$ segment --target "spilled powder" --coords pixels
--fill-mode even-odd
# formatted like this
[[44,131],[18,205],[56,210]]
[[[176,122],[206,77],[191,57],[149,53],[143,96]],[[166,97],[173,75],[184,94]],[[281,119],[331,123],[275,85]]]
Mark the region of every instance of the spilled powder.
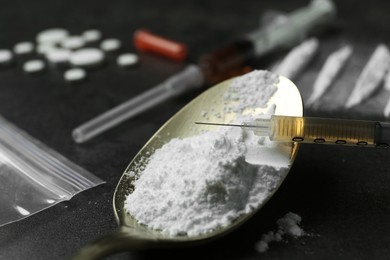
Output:
[[[290,153],[285,144],[277,144],[239,128],[229,127],[223,127],[215,131],[210,131],[194,136],[181,139],[173,139],[152,154],[145,168],[129,174],[136,175],[135,188],[134,192],[128,195],[125,204],[125,210],[141,223],[169,235],[182,235],[195,236],[228,226],[240,216],[251,212],[261,205],[264,201],[280,183],[286,174],[288,169]],[[225,101],[232,100],[240,101],[229,107],[230,101],[226,103],[225,109],[229,111],[236,111],[239,116],[241,111],[259,106],[265,106],[275,91],[278,77],[268,72],[262,71],[254,71],[235,80],[224,97]],[[245,118],[238,116],[236,123],[240,123]],[[208,112],[202,111],[203,115]]]
[[283,237],[287,235],[295,238],[303,236],[305,234],[302,228],[299,226],[302,220],[300,216],[294,213],[290,212],[283,217],[277,220],[278,227],[277,231],[270,231],[267,233],[262,235],[261,240],[255,244],[255,250],[260,253],[266,252],[269,248],[269,243],[274,242],[278,242],[282,241]]

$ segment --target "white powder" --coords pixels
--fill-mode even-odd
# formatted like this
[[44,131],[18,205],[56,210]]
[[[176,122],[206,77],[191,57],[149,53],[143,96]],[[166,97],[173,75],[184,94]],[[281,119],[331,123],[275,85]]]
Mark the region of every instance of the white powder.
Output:
[[385,78],[384,83],[384,87],[385,89],[390,91],[390,70],[388,70],[388,71]]
[[305,233],[299,225],[302,220],[300,216],[294,213],[290,212],[283,217],[277,220],[278,227],[277,231],[270,231],[267,233],[262,235],[261,240],[255,244],[255,250],[260,253],[266,252],[269,248],[269,243],[274,242],[278,242],[282,241],[284,235],[288,235],[294,237],[302,237]]
[[357,80],[355,84],[354,88],[349,98],[346,103],[346,108],[350,108],[357,105],[363,101],[373,93],[380,85],[390,67],[390,53],[388,49],[385,44],[379,44],[371,56]]
[[[384,81],[384,88],[389,91],[390,91],[390,69],[387,73],[387,74]],[[390,115],[390,99],[385,106],[384,111],[384,115],[385,117],[389,117]]]
[[319,99],[331,85],[337,76],[352,53],[352,48],[347,45],[330,54],[322,68],[314,84],[313,91],[306,104],[308,106],[315,108],[320,104]]
[[225,105],[225,112],[233,112],[243,114],[246,109],[259,108],[264,108],[270,98],[275,92],[277,90],[276,85],[278,81],[278,75],[265,71],[256,71],[243,76],[238,78],[233,81],[228,92],[224,95]]
[[390,99],[386,104],[383,112],[385,117],[389,117],[390,115]]
[[282,75],[292,80],[305,68],[312,59],[317,52],[319,45],[319,41],[315,37],[310,39],[306,40],[299,45],[292,49],[283,60],[273,71],[278,74]]
[[[131,171],[130,175],[139,175],[135,185],[135,191],[126,197],[125,210],[133,216],[141,223],[170,235],[183,235],[194,236],[227,226],[241,215],[251,212],[262,203],[278,185],[287,172],[290,153],[283,149],[278,145],[255,135],[240,128],[226,127],[213,132],[207,132],[194,136],[181,139],[173,139],[152,154],[144,169],[140,169],[140,173]],[[262,71],[256,71],[235,80],[232,84],[224,100],[231,98],[241,101],[228,109],[237,111],[244,111],[260,104],[265,105],[275,90],[278,79],[275,75]],[[271,155],[265,163],[261,164],[263,154]],[[238,122],[244,118],[238,118]]]

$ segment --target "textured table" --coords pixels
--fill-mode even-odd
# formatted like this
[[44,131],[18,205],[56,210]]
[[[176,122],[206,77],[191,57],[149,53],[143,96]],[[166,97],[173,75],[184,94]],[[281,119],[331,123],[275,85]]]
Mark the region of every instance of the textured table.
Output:
[[[112,55],[106,67],[89,73],[89,81],[78,85],[68,85],[63,80],[61,71],[50,69],[44,74],[31,77],[23,73],[20,65],[8,70],[0,70],[0,114],[33,136],[106,181],[104,185],[85,191],[71,199],[24,220],[0,228],[0,259],[61,259],[69,257],[84,245],[114,230],[116,226],[111,204],[114,189],[123,171],[134,155],[160,126],[199,92],[192,93],[171,100],[133,119],[85,144],[79,145],[72,141],[70,134],[73,127],[149,88],[181,69],[184,65],[149,55],[142,55],[140,66],[132,70],[123,70],[116,67]],[[121,253],[111,259],[151,259],[155,258],[188,259],[310,259],[388,259],[390,244],[390,149],[365,149],[334,146],[302,145],[293,167],[279,191],[252,220],[234,233],[212,244],[194,248],[160,251]],[[306,5],[307,1],[165,1],[40,1],[3,1],[0,11],[0,48],[12,47],[18,41],[34,39],[38,32],[51,27],[65,27],[75,34],[91,28],[101,29],[105,37],[114,37],[123,40],[125,51],[133,51],[132,34],[137,28],[147,28],[155,32],[188,44],[192,58],[212,49],[242,33],[251,31],[258,26],[260,14],[267,9],[275,9],[288,12],[300,6]],[[390,95],[386,90],[378,90],[369,100],[350,110],[343,109],[343,105],[368,57],[379,43],[389,43],[390,20],[388,14],[390,2],[339,0],[338,5],[338,18],[333,29],[320,38],[320,51],[313,62],[295,81],[305,101],[310,94],[315,77],[329,53],[346,43],[353,44],[355,51],[345,70],[323,99],[323,104],[317,111],[305,110],[306,115],[383,120],[382,110]],[[276,228],[275,220],[291,211],[303,216],[302,227],[309,235],[298,239],[287,239],[283,242],[271,244],[268,252],[259,255],[252,247],[263,233]],[[267,68],[270,62],[258,61],[253,68]]]

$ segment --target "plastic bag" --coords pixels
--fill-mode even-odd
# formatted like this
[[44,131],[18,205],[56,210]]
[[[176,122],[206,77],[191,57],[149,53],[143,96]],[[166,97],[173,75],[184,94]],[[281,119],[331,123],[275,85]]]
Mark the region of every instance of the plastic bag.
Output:
[[44,145],[19,129],[0,116],[0,226],[20,220],[63,201],[72,198],[75,194],[103,183],[105,182]]

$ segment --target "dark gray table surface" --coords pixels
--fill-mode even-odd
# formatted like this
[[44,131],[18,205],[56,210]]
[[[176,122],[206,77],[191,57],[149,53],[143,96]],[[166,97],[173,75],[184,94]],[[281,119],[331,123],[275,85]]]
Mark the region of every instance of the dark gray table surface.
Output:
[[[85,144],[75,144],[70,137],[71,129],[100,113],[142,92],[183,68],[184,63],[177,63],[150,55],[141,55],[141,65],[131,70],[117,69],[113,54],[104,68],[91,72],[88,81],[78,85],[64,83],[61,71],[50,69],[44,74],[31,77],[23,73],[20,64],[11,69],[0,71],[0,114],[31,135],[106,181],[107,183],[79,194],[71,199],[21,221],[0,228],[0,259],[66,259],[84,245],[111,232],[117,227],[111,205],[113,192],[122,173],[134,155],[163,123],[200,92],[195,92],[168,101]],[[390,247],[390,149],[362,149],[353,147],[302,145],[290,173],[280,189],[264,208],[248,223],[230,235],[211,244],[194,248],[157,251],[121,253],[111,259],[166,259],[262,259],[389,259]],[[123,51],[135,51],[132,42],[132,33],[139,28],[145,28],[187,44],[192,58],[230,41],[233,37],[252,30],[258,26],[260,16],[265,10],[274,9],[288,12],[309,2],[301,0],[287,1],[118,1],[15,1],[1,1],[0,16],[0,48],[11,48],[17,41],[33,40],[38,32],[51,27],[65,27],[75,34],[91,28],[101,29],[105,37],[115,37],[123,41]],[[333,29],[321,36],[319,53],[311,64],[295,81],[305,101],[310,95],[315,78],[328,54],[347,42],[354,46],[353,56],[344,71],[323,99],[323,105],[317,111],[305,110],[306,115],[385,120],[382,111],[390,95],[386,90],[380,89],[359,106],[348,110],[343,109],[343,105],[368,57],[379,43],[388,44],[390,39],[390,1],[337,0],[338,16]],[[308,235],[298,239],[287,239],[283,242],[271,244],[268,252],[259,255],[252,247],[265,231],[275,229],[275,220],[291,210],[303,217],[302,226]],[[253,67],[258,69],[267,68],[273,60],[254,62]]]

